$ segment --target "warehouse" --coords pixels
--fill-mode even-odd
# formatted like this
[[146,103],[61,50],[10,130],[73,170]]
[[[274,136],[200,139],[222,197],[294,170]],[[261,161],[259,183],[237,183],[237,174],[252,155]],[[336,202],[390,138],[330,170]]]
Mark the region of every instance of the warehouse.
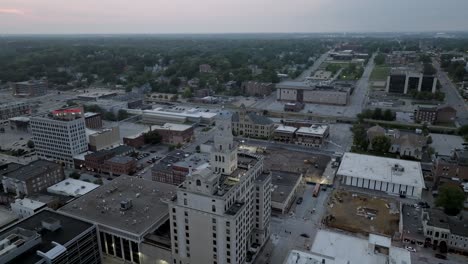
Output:
[[345,153],[337,173],[341,178],[341,184],[381,191],[391,194],[420,199],[423,187],[425,189],[421,166],[419,162],[379,157],[352,153]]
[[332,85],[315,85],[310,83],[304,82],[286,81],[276,85],[277,95],[277,100],[280,101],[290,102],[311,103],[321,104],[336,105],[347,105],[349,101],[350,95],[352,89],[348,87],[336,87]]

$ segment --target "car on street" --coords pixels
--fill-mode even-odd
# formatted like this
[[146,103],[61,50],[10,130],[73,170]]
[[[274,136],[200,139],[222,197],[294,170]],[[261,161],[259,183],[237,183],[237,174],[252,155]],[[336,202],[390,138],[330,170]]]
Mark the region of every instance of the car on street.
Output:
[[311,237],[307,234],[303,233],[301,234],[300,235],[300,236],[305,238],[309,238]]
[[296,202],[296,204],[301,204],[303,202],[303,198],[301,197],[299,197]]
[[408,246],[404,246],[406,247],[404,248],[410,252],[416,252],[416,249],[412,247]]

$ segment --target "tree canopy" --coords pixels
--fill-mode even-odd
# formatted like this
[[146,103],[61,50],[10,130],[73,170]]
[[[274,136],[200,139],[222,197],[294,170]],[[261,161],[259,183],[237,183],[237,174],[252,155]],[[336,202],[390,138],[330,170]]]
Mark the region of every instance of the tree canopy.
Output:
[[436,201],[436,205],[444,208],[444,212],[449,215],[457,215],[463,208],[465,197],[463,190],[459,186],[452,184],[443,184],[439,189],[438,195]]

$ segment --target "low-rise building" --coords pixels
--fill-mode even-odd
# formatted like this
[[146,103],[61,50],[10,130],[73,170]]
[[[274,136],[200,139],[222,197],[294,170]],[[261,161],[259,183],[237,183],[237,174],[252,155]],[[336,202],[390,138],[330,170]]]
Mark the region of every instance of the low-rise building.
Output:
[[184,144],[189,142],[193,140],[194,134],[194,127],[190,125],[167,123],[161,126],[157,125],[151,126],[151,130],[157,132],[161,136],[161,140],[163,143],[174,144]]
[[273,135],[273,139],[276,141],[291,143],[293,143],[295,138],[295,132],[296,132],[298,128],[292,126],[280,125],[274,130]]
[[302,127],[295,131],[296,139],[296,144],[300,145],[316,147],[321,147],[325,144],[329,136],[329,126],[324,124],[316,124],[309,127]]
[[202,64],[200,65],[199,66],[199,72],[202,73],[209,73],[213,72],[213,71],[210,65],[208,64]]
[[432,75],[424,75],[422,72],[418,71],[396,68],[391,70],[391,74],[387,77],[386,88],[386,92],[389,93],[407,94],[412,91],[423,92],[429,92],[434,93],[436,92],[438,79]]
[[267,96],[271,94],[274,88],[274,84],[272,83],[267,83],[252,81],[246,81],[248,82],[243,82],[241,86],[242,93],[243,95],[254,96]]
[[271,173],[271,181],[273,186],[271,196],[271,204],[272,210],[278,212],[282,214],[287,213],[291,206],[297,198],[298,188],[302,181],[302,174],[299,173],[282,171],[272,170]]
[[80,180],[69,178],[66,179],[47,188],[47,192],[53,194],[65,196],[70,197],[78,197],[84,195],[89,192],[99,187],[100,185]]
[[136,168],[137,164],[136,159],[126,156],[115,156],[107,160],[103,162],[105,163],[101,166],[101,171],[113,175],[120,175],[124,174],[131,175],[136,171]]
[[88,128],[93,129],[98,129],[102,128],[102,117],[100,113],[99,113],[88,112],[84,113],[85,122],[85,126]]
[[142,115],[142,122],[150,124],[157,124],[161,125],[167,123],[175,123],[182,124],[190,122],[191,123],[206,125],[213,125],[214,121],[217,114],[212,112],[203,112],[198,109],[194,108],[189,109],[171,108],[160,108],[162,107],[150,110],[145,110],[141,111]]
[[451,156],[437,156],[434,166],[434,176],[437,178],[457,178],[463,180],[468,180],[468,150],[463,150],[457,149],[459,150],[455,150]]
[[47,94],[48,84],[47,80],[28,80],[30,81],[25,81],[21,82],[11,83],[11,87],[13,95],[13,96],[18,97],[32,97],[41,96]]
[[78,99],[84,101],[97,101],[101,99],[108,99],[118,95],[118,93],[114,91],[107,90],[101,89],[102,90],[84,93],[77,96]]
[[289,103],[285,103],[284,107],[284,111],[287,112],[299,112],[304,109],[304,104],[299,102],[293,102],[295,103],[287,102]]
[[99,240],[96,226],[90,223],[76,219],[51,210],[43,210],[14,224],[5,229],[0,232],[0,240],[2,244],[3,251],[0,255],[0,263],[18,263],[25,264],[48,263],[81,263],[98,264],[102,263],[99,245]]
[[442,106],[440,107],[419,107],[415,110],[414,114],[414,118],[415,122],[427,123],[431,124],[438,123],[453,123],[456,118],[456,110],[449,106]]
[[174,164],[181,162],[188,158],[190,155],[180,150],[174,150],[167,155],[152,167],[151,172],[152,170],[152,180],[155,181],[176,185],[180,184],[184,181],[186,176],[187,176],[189,171],[189,167],[180,165],[174,168]]
[[245,106],[246,105],[242,105],[238,112],[234,113],[232,116],[232,126],[233,132],[237,135],[246,137],[265,138],[270,138],[274,130],[274,124],[272,120],[267,117],[258,114],[254,112],[248,112]]
[[348,87],[338,87],[326,85],[311,84],[307,82],[300,82],[287,81],[276,84],[277,98],[278,101],[292,102],[309,103],[323,104],[334,105],[347,105],[349,101],[351,90],[353,90]]
[[29,104],[26,102],[12,102],[10,103],[0,104],[0,119],[1,121],[10,119],[11,118],[23,115],[27,115],[31,112]]
[[10,118],[8,120],[11,130],[16,131],[30,132],[30,117],[20,116],[16,117]]
[[9,205],[11,206],[11,210],[15,213],[21,218],[28,217],[34,214],[47,207],[47,204],[44,203],[39,201],[33,200],[28,198],[25,198],[21,199],[17,199],[12,203]]
[[20,196],[23,195],[29,195],[40,192],[47,189],[50,186],[64,179],[64,174],[63,167],[59,164],[54,162],[43,160],[37,160],[25,165],[17,167],[2,173],[2,179],[3,191],[6,193],[11,192]]
[[168,225],[169,214],[167,202],[174,198],[175,186],[128,176],[120,176],[109,184],[103,185],[91,192],[76,199],[59,209],[59,212],[80,220],[95,224],[99,234],[100,249],[103,255],[112,257],[124,262],[140,264],[159,263],[173,263],[171,257],[171,242],[168,233],[172,227]]
[[89,131],[89,150],[92,151],[98,151],[107,148],[111,147],[116,146],[120,143],[120,130],[119,126],[115,126],[115,127],[108,128],[99,130],[100,131],[87,130],[88,133]]
[[425,186],[421,166],[419,162],[396,159],[351,153],[348,152],[343,155],[342,160],[336,175],[341,177],[342,184],[362,188],[381,191],[389,194],[420,199],[422,191]]
[[102,150],[92,153],[88,154],[84,156],[85,161],[85,165],[88,170],[96,171],[100,172],[105,161],[113,157],[118,156],[125,156],[135,151],[132,147],[124,145],[122,145],[115,148]]

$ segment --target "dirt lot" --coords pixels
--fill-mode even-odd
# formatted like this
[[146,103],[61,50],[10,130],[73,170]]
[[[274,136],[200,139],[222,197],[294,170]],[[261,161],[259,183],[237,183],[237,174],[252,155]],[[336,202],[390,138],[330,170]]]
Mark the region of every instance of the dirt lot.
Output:
[[328,163],[331,159],[330,157],[323,155],[316,155],[299,152],[284,150],[280,148],[268,148],[267,153],[263,154],[265,157],[264,163],[264,167],[269,170],[281,170],[285,171],[303,173],[305,178],[308,177],[320,178]]
[[378,233],[392,236],[398,231],[399,215],[399,206],[398,202],[390,199],[386,199],[378,197],[367,196],[362,194],[354,194],[350,192],[339,189],[334,191],[330,200],[327,215],[324,220],[327,225],[331,227],[340,229],[351,232],[364,234],[373,233]]

